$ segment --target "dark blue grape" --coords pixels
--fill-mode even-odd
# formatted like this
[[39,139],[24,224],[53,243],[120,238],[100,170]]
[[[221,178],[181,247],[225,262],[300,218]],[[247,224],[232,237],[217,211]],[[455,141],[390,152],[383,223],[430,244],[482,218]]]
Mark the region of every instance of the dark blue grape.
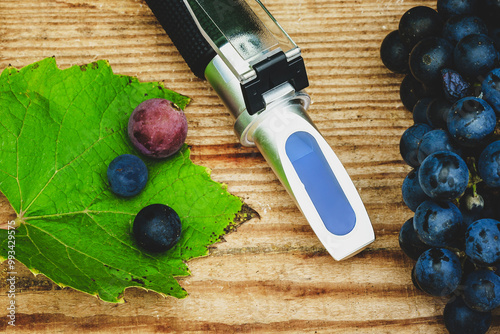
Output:
[[464,194],[459,201],[459,208],[462,214],[464,227],[466,228],[475,221],[483,218],[483,213],[485,206],[485,202],[482,196],[478,192],[474,192],[472,188],[467,188]]
[[430,197],[425,194],[422,189],[419,182],[418,175],[418,168],[411,170],[405,178],[403,182],[402,189],[402,194],[403,200],[410,210],[415,211],[420,204],[426,200],[430,200]]
[[403,79],[400,86],[400,98],[403,104],[407,110],[412,111],[417,101],[425,97],[430,97],[436,95],[436,92],[428,91],[424,85],[418,81],[410,74],[407,74]]
[[447,123],[446,122],[449,113],[452,105],[449,101],[444,98],[439,97],[434,99],[429,105],[426,112],[427,123],[431,125],[431,127],[436,128],[442,128],[440,129],[446,128]]
[[492,39],[494,42],[495,46],[499,52],[500,50],[500,26],[498,27],[497,27],[490,29],[489,35]]
[[484,149],[479,158],[478,163],[478,171],[480,176],[486,185],[493,187],[500,187],[500,139],[490,144]]
[[400,247],[407,256],[414,260],[417,260],[421,254],[425,251],[431,247],[422,242],[418,237],[414,229],[413,222],[413,218],[409,218],[403,225],[400,231],[399,236],[399,243]]
[[492,39],[486,35],[482,34],[472,34],[474,35],[469,35],[460,40],[456,46],[453,53],[453,58],[456,70],[466,77],[476,79],[484,76],[498,65],[498,52],[495,47]]
[[440,15],[444,18],[449,18],[453,16],[465,14],[474,14],[477,10],[477,0],[437,0],[437,10]]
[[483,269],[474,271],[467,276],[464,283],[463,298],[465,304],[474,310],[481,312],[487,312],[491,311],[500,305],[500,277],[490,270]]
[[495,130],[496,120],[496,116],[494,110],[484,100],[473,97],[465,97],[454,104],[448,116],[447,123],[447,128],[451,136],[461,145],[465,147],[476,147],[483,144]]
[[500,188],[494,188],[488,187],[484,182],[480,182],[476,184],[476,192],[482,196],[484,203],[484,208],[482,211],[480,218],[488,218],[495,219],[500,221],[500,206],[498,200],[500,197]]
[[453,141],[451,137],[447,131],[440,129],[436,129],[426,133],[422,138],[418,150],[418,159],[421,164],[425,158],[431,154],[440,151],[450,151],[456,153],[457,155],[461,155],[462,151]]
[[109,165],[107,171],[107,176],[111,189],[115,194],[126,197],[130,197],[136,195],[142,191],[146,185],[148,178],[148,173],[147,168],[143,161],[136,156],[129,154],[124,154],[115,158]]
[[472,90],[470,83],[463,78],[458,72],[450,69],[443,69],[441,72],[443,82],[444,96],[449,102],[454,103],[460,99],[465,97],[470,94]]
[[463,235],[462,220],[462,215],[459,209],[452,203],[448,201],[444,202],[424,201],[417,209],[413,218],[414,228],[420,240],[426,244],[433,247],[454,247],[458,246],[458,242]]
[[409,62],[410,71],[417,80],[428,86],[438,86],[441,82],[441,70],[445,68],[450,68],[453,64],[453,45],[444,38],[436,37],[427,37],[416,44],[410,53]]
[[430,102],[434,99],[430,97],[425,97],[420,99],[419,99],[414,106],[413,111],[413,119],[415,124],[420,123],[424,123],[430,125],[427,120],[427,109],[430,103]]
[[467,276],[468,275],[476,270],[478,270],[478,266],[472,262],[466,255],[462,261],[462,281],[461,283],[462,287],[460,288],[463,288],[463,285]]
[[409,72],[408,62],[410,50],[402,43],[398,31],[393,31],[386,36],[383,41],[380,48],[380,56],[382,61],[387,68],[391,71],[395,73],[399,73],[403,74]]
[[499,17],[500,19],[500,1],[496,0],[482,0],[478,2],[478,12],[481,17],[486,21],[486,23],[494,27],[500,26]]
[[487,101],[489,105],[493,108],[498,116],[500,116],[500,68],[496,68],[487,74],[487,75],[482,82],[481,88],[483,95],[483,99]]
[[425,38],[433,36],[440,36],[443,24],[443,20],[435,10],[429,7],[423,6],[418,6],[408,10],[408,11],[404,13],[400,20],[398,30],[402,41],[410,50],[420,41]]
[[152,204],[140,210],[134,219],[133,228],[133,234],[140,247],[149,252],[156,253],[164,252],[174,247],[180,238],[182,229],[180,218],[174,209],[166,205],[160,204]]
[[415,265],[414,278],[421,290],[434,296],[445,296],[450,294],[456,290],[461,280],[462,275],[462,271],[459,257],[450,250],[442,248],[431,248],[421,254]]
[[469,178],[469,172],[466,164],[461,157],[454,153],[449,151],[438,151],[428,156],[422,163],[419,169],[419,181],[423,191],[434,200],[441,201],[453,200],[462,194],[465,190],[467,186]]
[[494,265],[500,262],[500,222],[494,219],[485,218],[474,222],[466,229],[465,238],[465,254],[475,263],[479,265]]
[[407,164],[413,167],[418,167],[420,164],[417,155],[418,151],[418,147],[423,136],[432,129],[429,125],[420,123],[412,126],[405,131],[402,136],[400,140],[400,152],[403,159]]
[[443,29],[443,37],[450,41],[454,46],[463,38],[469,35],[474,34],[488,34],[488,30],[486,25],[479,17],[468,15],[458,15],[449,18],[445,23]]
[[450,334],[485,334],[491,326],[492,320],[492,316],[491,312],[480,312],[470,309],[460,297],[455,297],[448,302],[444,309],[443,316],[445,325]]

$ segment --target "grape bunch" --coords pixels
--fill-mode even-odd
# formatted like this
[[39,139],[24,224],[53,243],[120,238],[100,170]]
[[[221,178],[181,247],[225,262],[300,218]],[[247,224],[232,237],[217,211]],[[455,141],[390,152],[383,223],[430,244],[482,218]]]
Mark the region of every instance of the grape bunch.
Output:
[[399,244],[406,255],[416,261],[411,274],[414,285],[422,291],[431,295],[450,298],[444,310],[444,323],[450,333],[487,333],[492,321],[492,311],[500,306],[500,2],[496,0],[437,0],[437,10],[424,6],[418,6],[410,9],[401,16],[398,29],[388,34],[382,42],[380,52],[382,62],[392,72],[404,75],[400,88],[400,97],[403,104],[412,113],[414,124],[403,133],[400,142],[400,152],[403,159],[412,169],[403,181],[402,194],[404,202],[415,214],[403,224],[399,234]]

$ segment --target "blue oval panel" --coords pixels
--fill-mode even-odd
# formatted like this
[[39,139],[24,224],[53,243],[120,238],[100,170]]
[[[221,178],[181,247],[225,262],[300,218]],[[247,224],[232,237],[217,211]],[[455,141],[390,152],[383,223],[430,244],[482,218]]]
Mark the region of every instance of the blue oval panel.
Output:
[[323,154],[317,142],[312,135],[306,132],[297,132],[290,135],[286,142],[285,149],[286,153],[320,216],[327,230],[336,235],[346,235],[354,228],[356,221],[356,217],[354,212],[331,168]]

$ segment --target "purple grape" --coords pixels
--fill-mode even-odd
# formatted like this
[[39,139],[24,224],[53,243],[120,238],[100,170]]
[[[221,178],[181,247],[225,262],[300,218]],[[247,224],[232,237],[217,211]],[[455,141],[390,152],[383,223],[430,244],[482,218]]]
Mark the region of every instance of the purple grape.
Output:
[[182,111],[175,108],[170,101],[163,99],[150,99],[143,102],[136,107],[130,117],[128,125],[128,134],[131,141],[134,146],[138,151],[146,156],[154,158],[166,158],[176,153],[183,145],[186,139],[188,127],[187,121],[185,115]]

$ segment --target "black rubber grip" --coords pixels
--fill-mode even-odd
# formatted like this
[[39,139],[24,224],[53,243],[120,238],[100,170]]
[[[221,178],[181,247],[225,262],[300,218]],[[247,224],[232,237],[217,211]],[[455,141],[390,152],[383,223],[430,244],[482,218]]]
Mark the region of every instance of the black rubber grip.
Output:
[[204,72],[208,64],[215,57],[216,53],[200,32],[199,29],[182,0],[146,0],[146,2],[190,68],[195,75],[201,79],[205,79]]

